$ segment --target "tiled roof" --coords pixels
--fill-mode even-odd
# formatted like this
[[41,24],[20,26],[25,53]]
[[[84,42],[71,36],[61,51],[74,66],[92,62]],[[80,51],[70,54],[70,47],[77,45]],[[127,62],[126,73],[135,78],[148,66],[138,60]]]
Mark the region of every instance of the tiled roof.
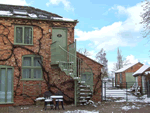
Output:
[[146,65],[144,65],[134,73],[133,72],[133,76],[140,74],[141,74],[149,68],[150,68],[150,66]]
[[12,17],[17,18],[15,17],[24,18],[36,19],[47,20],[55,20],[68,21],[77,22],[77,20],[70,19],[66,18],[64,18],[56,14],[46,11],[36,8],[29,6],[22,6],[14,5],[0,4],[0,16],[6,17],[10,17],[14,18]]

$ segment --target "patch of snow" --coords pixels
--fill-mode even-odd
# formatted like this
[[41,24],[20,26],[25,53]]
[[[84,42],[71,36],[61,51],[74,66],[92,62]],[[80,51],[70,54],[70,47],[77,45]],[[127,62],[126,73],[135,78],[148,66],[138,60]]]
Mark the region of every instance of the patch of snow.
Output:
[[45,98],[43,97],[39,97],[34,100],[36,101],[41,100],[45,100]]
[[150,74],[150,71],[146,71],[145,73],[146,75]]
[[123,109],[122,110],[128,111],[128,110],[132,108],[129,106],[125,106],[121,108]]
[[40,16],[38,17],[47,18],[47,16],[42,15],[38,15]]
[[122,107],[122,110],[129,111],[127,110],[134,109],[139,109],[141,108],[134,106],[136,105],[131,105],[133,106],[126,106]]
[[94,103],[92,100],[89,100],[89,103],[95,104]]
[[117,73],[122,72],[135,65],[136,64],[138,63],[133,63],[135,64],[131,64],[124,67],[114,72]]
[[29,109],[29,107],[24,107],[24,109]]
[[37,15],[33,13],[32,14],[28,14],[29,16],[33,18],[37,18]]
[[82,110],[76,110],[72,111],[68,111],[63,113],[99,113],[99,111],[94,111],[96,110],[92,111]]
[[17,15],[15,17],[27,18],[29,16],[25,16]]
[[150,68],[150,66],[146,65],[144,65],[134,73],[133,72],[133,76],[138,75],[136,74],[141,74],[146,70],[149,68]]
[[52,19],[57,20],[70,21],[75,21],[73,19],[65,18],[53,17],[51,17]]
[[0,11],[0,15],[9,15],[7,16],[14,15],[9,11]]
[[21,14],[25,15],[29,14],[24,10],[13,10],[13,13],[17,14]]

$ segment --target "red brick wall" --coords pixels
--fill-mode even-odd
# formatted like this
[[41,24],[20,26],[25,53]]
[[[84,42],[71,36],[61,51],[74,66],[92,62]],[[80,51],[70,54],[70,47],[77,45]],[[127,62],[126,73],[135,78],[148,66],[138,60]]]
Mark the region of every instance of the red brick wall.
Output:
[[[94,75],[93,76],[93,84],[94,82],[93,90],[97,81],[97,77],[100,73],[101,71],[102,65],[96,62],[81,54],[77,52],[77,57],[78,57],[84,60],[84,62],[90,66],[92,70]],[[100,78],[100,81],[97,85],[97,87],[100,87],[97,93],[98,94],[93,95],[92,100],[96,102],[101,101],[101,87],[102,83]]]
[[[39,42],[37,41],[41,38],[42,34],[41,31],[39,27],[41,27],[43,30],[43,38],[41,41],[42,44],[41,47],[40,55],[43,56],[43,64],[47,72],[48,70],[50,74],[50,80],[51,84],[53,82],[61,89],[72,98],[74,98],[74,91],[70,91],[66,90],[72,84],[61,85],[61,83],[67,80],[69,80],[72,78],[68,76],[63,72],[58,69],[51,69],[50,63],[51,61],[50,44],[52,43],[52,39],[50,39],[50,37],[51,33],[49,33],[49,29],[53,30],[52,29],[52,27],[66,27],[68,31],[68,44],[70,43],[69,40],[72,42],[74,41],[74,28],[76,24],[75,23],[63,22],[65,23],[59,22],[55,22],[35,20],[18,19],[0,18],[0,24],[1,22],[4,26],[0,25],[0,34],[3,34],[8,35],[8,39],[12,42],[10,43],[14,43],[14,29],[15,25],[23,25],[21,24],[30,25],[34,25],[33,28],[33,44],[35,45],[27,46],[23,46],[35,52],[38,52],[39,46]],[[34,94],[36,93],[32,91],[35,89],[40,92],[40,88],[38,89],[35,88],[37,87],[34,87],[35,84],[41,84],[41,91],[42,95],[46,90],[47,92],[47,87],[45,81],[34,81],[32,80],[28,81],[24,81],[20,79],[22,78],[18,78],[19,74],[18,67],[19,66],[20,68],[22,64],[22,57],[23,55],[32,54],[32,53],[24,49],[20,48],[17,48],[13,51],[17,58],[18,66],[17,66],[15,62],[14,54],[10,59],[9,59],[5,61],[0,61],[0,65],[4,65],[13,66],[14,68],[14,77],[13,84],[14,82],[14,87],[13,87],[16,92],[17,96],[14,96],[14,104],[12,105],[22,105],[33,104],[32,98],[33,99],[37,98],[30,95]],[[6,37],[2,38],[2,35],[0,38],[0,50],[6,49],[10,49],[12,48],[11,45],[7,39]],[[33,84],[33,86],[30,86],[32,88],[24,88],[27,90],[26,92],[31,92],[27,94],[31,96],[31,98],[28,98],[25,96],[20,95],[25,92],[23,92],[23,84],[27,84],[28,85]],[[9,55],[10,50],[6,50],[4,51],[0,51],[0,55],[3,55],[1,54],[6,53],[0,58],[7,58]],[[52,89],[55,93],[57,90],[56,88],[52,88]],[[6,28],[4,27],[5,25],[8,29],[4,29]],[[6,46],[3,42],[7,43]],[[17,85],[19,86],[17,89]],[[64,98],[68,99],[67,97]],[[35,26],[40,26],[38,27]],[[10,34],[9,32],[10,30]]]
[[[123,88],[127,87],[126,86],[125,83],[126,85],[126,74],[124,73],[133,73],[137,71],[137,70],[143,66],[143,64],[139,63],[136,64],[123,72],[122,71],[122,76]],[[118,81],[119,79],[118,84],[120,83],[119,80],[120,82],[120,77],[118,77]],[[120,74],[119,72],[118,75]]]

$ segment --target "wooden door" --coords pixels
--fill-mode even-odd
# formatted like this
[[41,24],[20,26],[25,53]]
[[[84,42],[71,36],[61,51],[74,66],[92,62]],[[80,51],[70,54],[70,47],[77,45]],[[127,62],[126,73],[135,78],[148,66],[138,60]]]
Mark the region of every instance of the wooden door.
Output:
[[60,46],[64,49],[67,50],[67,29],[63,28],[53,28],[52,31],[52,43],[56,41],[57,47],[56,54],[55,52],[56,56],[57,58],[58,56],[57,60],[62,61],[66,61],[67,59],[67,53],[61,49],[60,49],[59,45]]

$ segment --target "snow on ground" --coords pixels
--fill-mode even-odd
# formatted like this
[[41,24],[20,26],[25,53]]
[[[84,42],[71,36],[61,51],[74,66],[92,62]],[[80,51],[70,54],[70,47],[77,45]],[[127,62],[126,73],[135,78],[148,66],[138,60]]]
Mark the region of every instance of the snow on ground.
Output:
[[140,107],[137,107],[134,105],[130,106],[125,106],[121,107],[123,111],[124,110],[127,111],[131,109],[140,109]]
[[68,111],[63,113],[99,113],[99,111],[93,111],[81,110],[77,110],[73,111]]
[[127,89],[113,89],[112,86],[112,82],[106,82],[106,89],[105,86],[104,82],[103,84],[103,100],[105,100],[105,94],[106,96],[106,100],[112,100],[110,98],[116,99],[119,98],[121,99],[114,101],[117,102],[126,102],[126,98],[128,102],[139,102],[146,103],[150,103],[150,98],[147,98],[147,95],[141,96],[143,97],[138,97],[134,95],[130,92],[130,89],[125,90]]

